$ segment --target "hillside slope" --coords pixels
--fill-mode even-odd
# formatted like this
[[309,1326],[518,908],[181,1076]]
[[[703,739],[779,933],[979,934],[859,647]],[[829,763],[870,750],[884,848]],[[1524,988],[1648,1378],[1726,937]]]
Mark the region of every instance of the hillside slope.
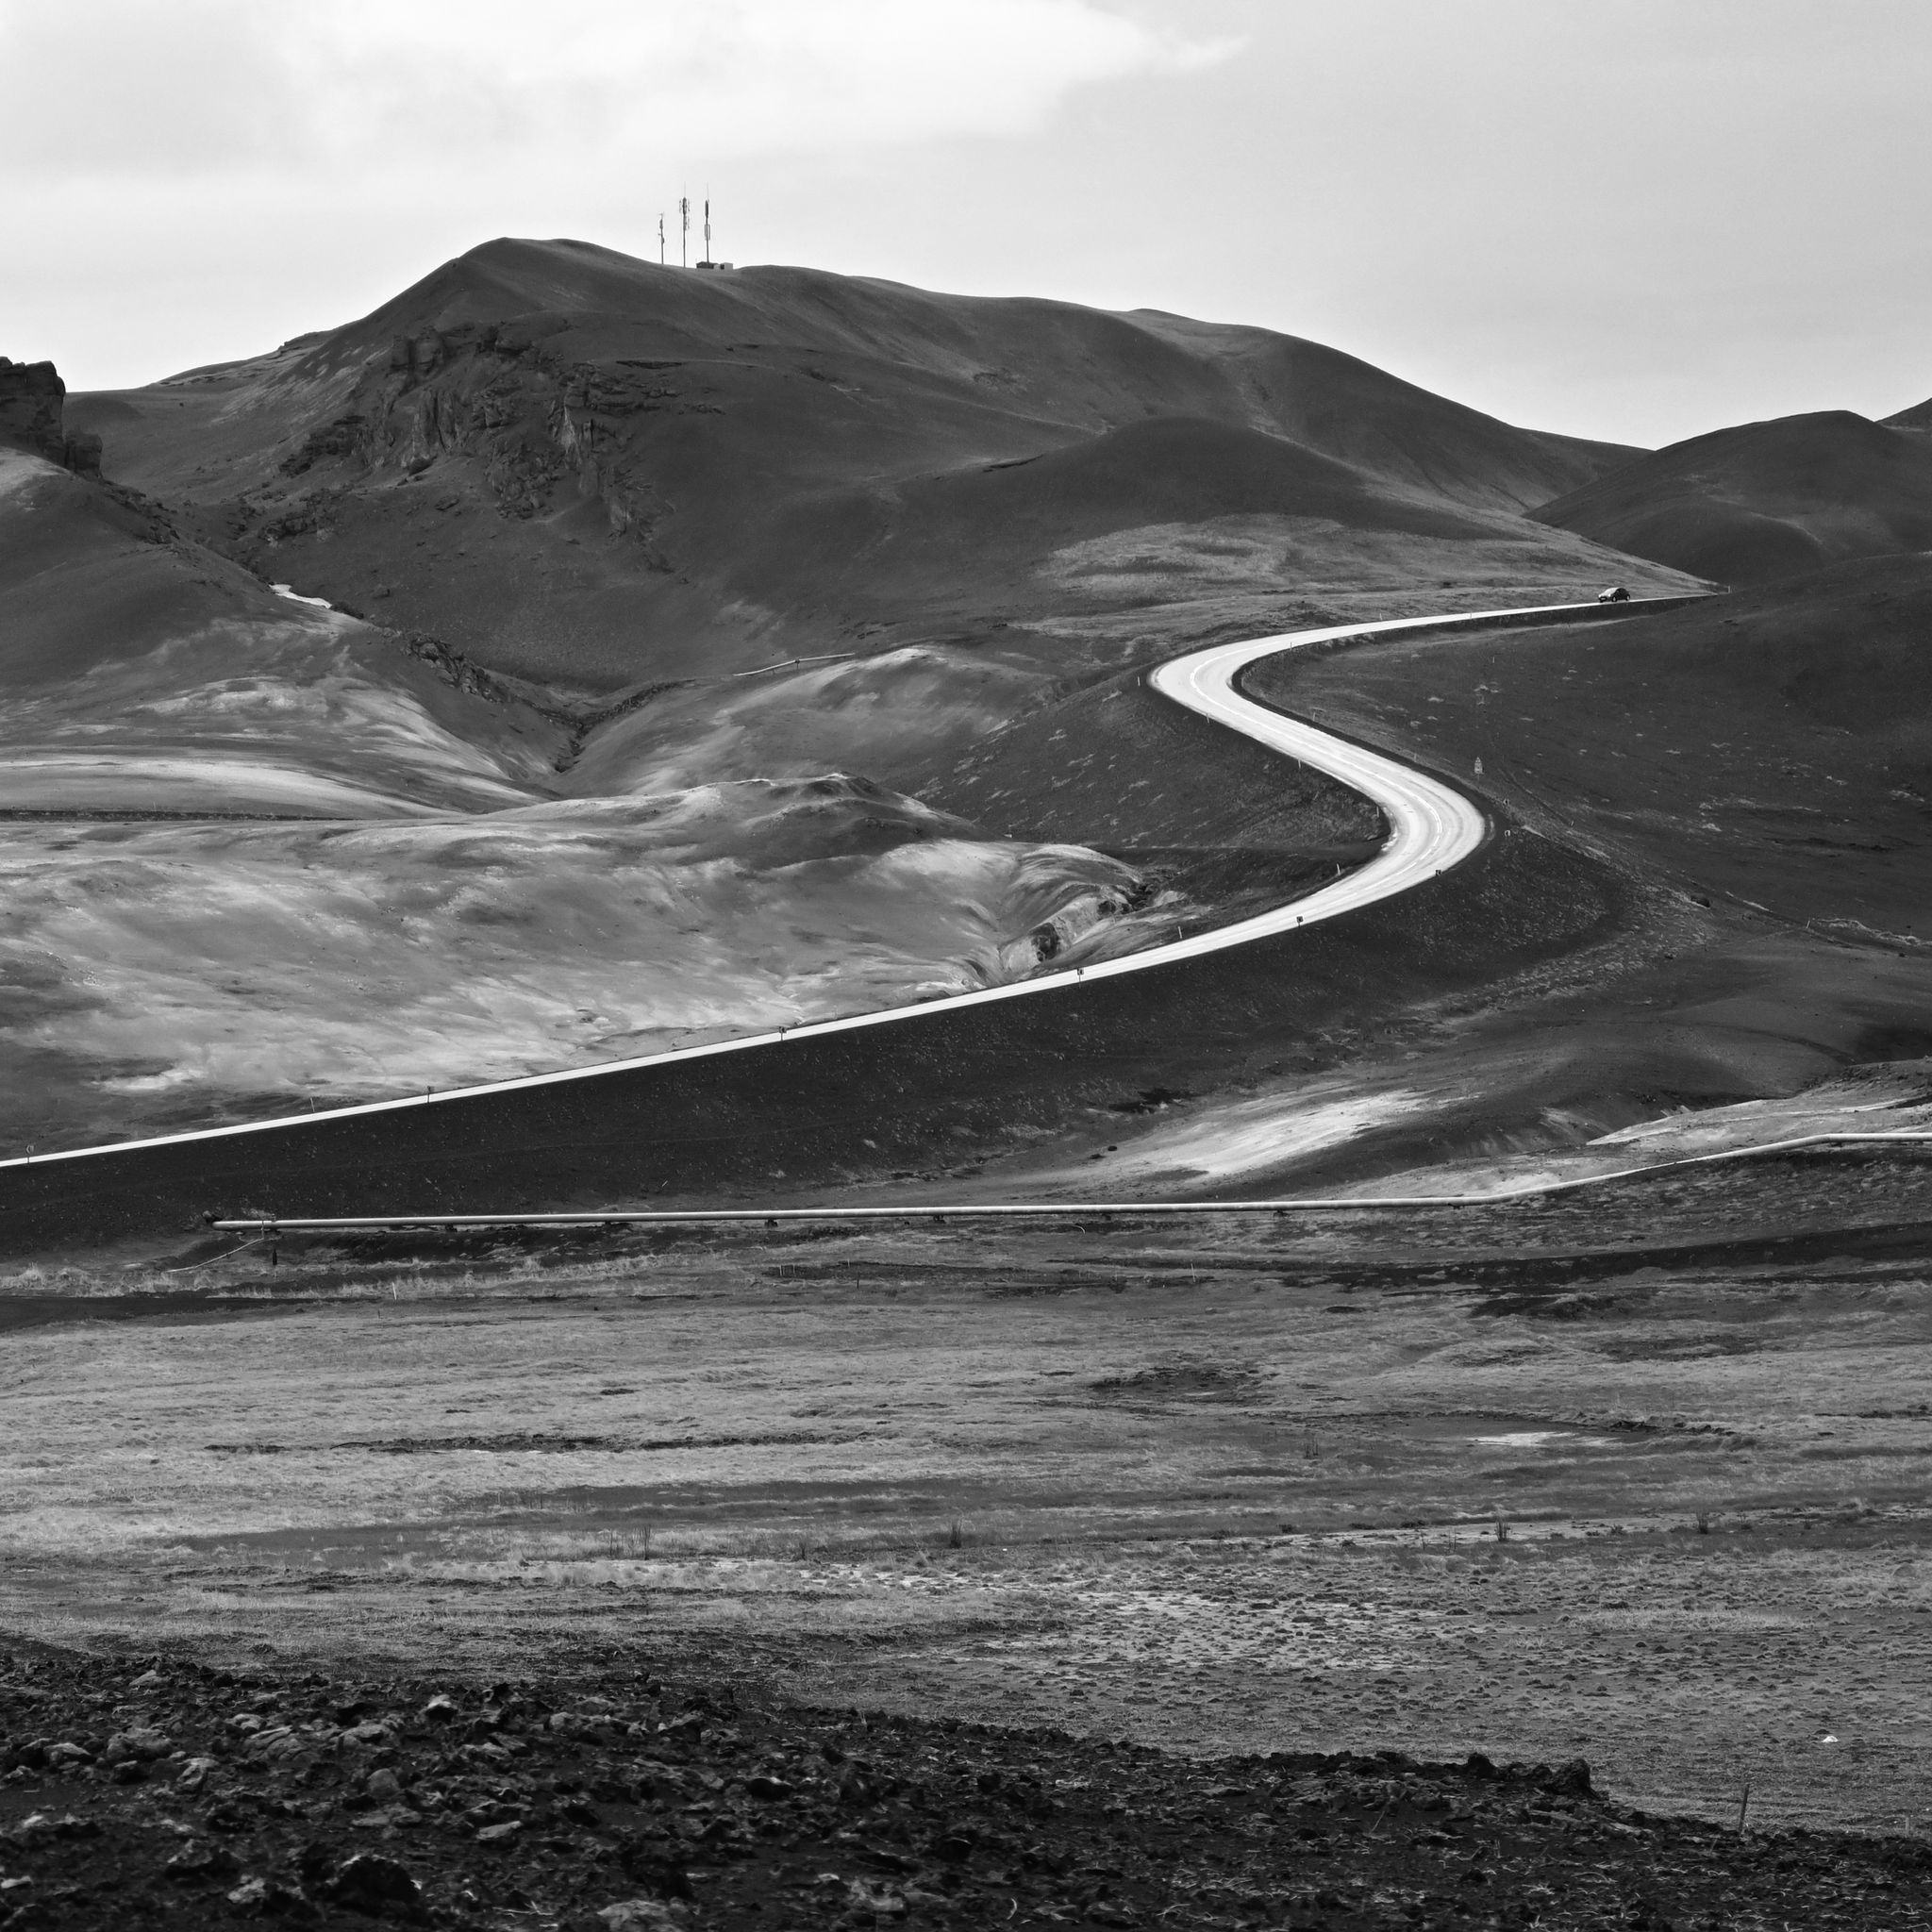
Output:
[[1259,328],[1205,323],[1161,311],[1137,310],[1130,318],[1164,340],[1221,367],[1268,427],[1311,449],[1362,468],[1387,482],[1474,505],[1519,509],[1548,500],[1543,491],[1553,478],[1570,490],[1643,453],[1635,448],[1516,428],[1408,383],[1352,356],[1318,343]]
[[[9,1151],[201,1124],[331,1097],[373,1097],[558,1066],[1022,976],[1037,967],[1042,931],[1134,944],[1130,902],[1147,896],[1132,869],[1082,848],[978,836],[973,826],[858,778],[599,787],[580,774],[560,798],[582,726],[426,643],[286,596],[182,535],[167,509],[17,447],[0,447],[0,1147]],[[56,396],[44,444],[65,449]]]
[[[1053,545],[1240,510],[1298,521],[1307,538],[1427,524],[1452,548],[1521,528],[1517,510],[1578,485],[1624,454],[1512,428],[1321,346],[1270,334],[1041,301],[963,298],[784,266],[710,275],[658,267],[581,242],[501,240],[449,262],[365,318],[249,362],[191,372],[147,389],[79,398],[76,415],[105,438],[107,473],[169,500],[248,565],[341,605],[443,638],[493,668],[595,692],[876,641],[908,644],[956,632],[978,639],[1024,615],[1088,613],[1119,601],[1040,567]],[[1616,568],[1554,538],[1522,535],[1581,585]],[[1198,480],[1237,447],[1249,482],[1224,502]],[[1053,479],[1056,516],[1015,557],[1008,544]],[[1137,432],[1168,418],[1192,425],[1191,450],[1138,440]],[[1286,565],[1274,588],[1291,594],[1307,573]],[[1431,555],[1417,579],[1457,575]],[[1004,470],[1053,458],[1036,479]]]
[[1845,411],[1828,411],[1742,425],[1707,434],[1641,458],[1533,511],[1536,520],[1699,576],[1736,585],[1773,581],[1845,559],[1918,550],[1932,545],[1932,440]]
[[69,808],[221,816],[396,817],[444,808],[486,809],[547,795],[550,766],[567,736],[558,724],[502,691],[495,700],[461,687],[391,635],[346,616],[289,600],[237,565],[185,539],[168,510],[16,449],[0,452],[0,808],[51,813]]

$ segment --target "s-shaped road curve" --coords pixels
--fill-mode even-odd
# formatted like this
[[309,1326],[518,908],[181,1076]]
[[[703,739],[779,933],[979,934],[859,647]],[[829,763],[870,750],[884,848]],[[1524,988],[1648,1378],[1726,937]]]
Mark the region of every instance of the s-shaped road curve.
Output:
[[1171,659],[1151,674],[1153,688],[1181,705],[1339,780],[1371,798],[1387,815],[1390,835],[1374,859],[1312,893],[1259,916],[1081,968],[1065,969],[979,991],[632,1058],[332,1109],[0,1160],[0,1172],[264,1133],[303,1131],[328,1123],[460,1102],[758,1049],[855,1029],[914,1023],[934,1014],[1058,990],[1204,956],[1332,918],[1401,892],[1469,858],[1487,838],[1487,822],[1472,800],[1421,771],[1254,702],[1238,691],[1235,680],[1247,664],[1287,651],[1422,630],[1461,629],[1668,608],[1692,597],[1626,601],[1608,612],[1592,602],[1355,624],[1285,633],[1215,646]]

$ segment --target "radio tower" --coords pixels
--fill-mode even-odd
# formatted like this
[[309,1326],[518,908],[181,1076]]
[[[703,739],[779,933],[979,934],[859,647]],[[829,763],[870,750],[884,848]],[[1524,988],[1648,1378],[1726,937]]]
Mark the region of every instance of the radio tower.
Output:
[[658,223],[658,235],[660,253],[660,265],[664,265],[666,258],[666,242],[665,215],[660,211]]
[[710,263],[712,255],[711,242],[711,227],[708,196],[704,200],[704,219],[703,231],[705,246],[704,260],[707,265]]
[[680,267],[688,267],[688,243],[691,223],[690,219],[691,206],[689,197],[680,197],[681,232],[680,254]]

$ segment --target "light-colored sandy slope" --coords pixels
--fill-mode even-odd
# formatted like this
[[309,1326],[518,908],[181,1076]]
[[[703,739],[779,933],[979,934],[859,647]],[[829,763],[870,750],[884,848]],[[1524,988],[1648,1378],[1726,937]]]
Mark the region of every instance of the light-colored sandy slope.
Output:
[[974,840],[961,824],[864,786],[821,782],[725,785],[641,799],[546,804],[483,814],[343,824],[20,824],[0,836],[0,896],[9,912],[0,941],[0,1091],[13,1144],[85,1141],[322,1102],[363,1100],[564,1066],[945,994],[1019,978],[1037,969],[1036,928],[1131,943],[1101,908],[1117,908],[1136,881],[1128,869],[1085,850]]
[[290,601],[221,559],[172,537],[166,520],[24,452],[0,453],[0,811],[142,812],[384,818],[441,809],[490,809],[545,797],[565,730],[525,707],[496,704],[458,689],[387,634],[332,610]]
[[750,777],[787,778],[831,771],[859,771],[880,776],[957,755],[1041,700],[1054,687],[1046,674],[964,652],[911,647],[761,675],[735,676],[672,689],[596,729],[562,783],[575,796],[671,789],[694,783]]
[[0,810],[145,812],[194,815],[285,815],[364,819],[520,806],[549,796],[553,789],[550,758],[564,734],[529,718],[521,732],[475,703],[467,735],[437,713],[461,709],[460,696],[391,644],[370,648],[368,629],[349,620],[287,607],[289,617],[211,622],[164,641],[151,653],[96,666],[75,680],[17,687],[0,716]]
[[147,815],[172,817],[296,817],[333,820],[370,820],[431,814],[434,808],[353,782],[235,757],[171,758],[132,751],[45,756],[31,752],[0,758],[0,811],[44,815]]
[[[1524,1151],[1423,1161],[1332,1190],[1351,1200],[1491,1200],[1623,1176],[1634,1171],[1824,1136],[1887,1135],[1903,1141],[1932,1136],[1932,1067],[1924,1060],[1831,1077],[1785,1096],[1666,1114],[1605,1133],[1592,1133],[1586,1114],[1544,1110],[1541,1143]],[[1208,1185],[1275,1199],[1303,1191],[1280,1176],[1318,1158],[1334,1160],[1371,1136],[1402,1129],[1421,1138],[1434,1131],[1455,1146],[1475,1093],[1504,1099],[1509,1085],[1503,1070],[1446,1055],[1391,1067],[1356,1068],[1273,1091],[1175,1111],[1141,1130],[1105,1163],[1108,1185],[1128,1197],[1155,1190],[1187,1195]],[[1093,1183],[1075,1169],[1066,1183],[1086,1192]]]

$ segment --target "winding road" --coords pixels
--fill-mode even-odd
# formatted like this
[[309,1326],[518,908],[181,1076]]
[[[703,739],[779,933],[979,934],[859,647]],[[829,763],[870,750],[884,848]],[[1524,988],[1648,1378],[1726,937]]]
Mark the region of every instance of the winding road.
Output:
[[[844,1031],[920,1022],[937,1013],[1019,998],[1206,956],[1332,918],[1400,893],[1469,858],[1488,837],[1488,824],[1474,802],[1424,772],[1265,707],[1241,694],[1236,681],[1245,666],[1279,653],[1423,630],[1448,630],[1607,615],[1594,602],[1411,618],[1288,632],[1216,646],[1174,658],[1151,673],[1152,687],[1174,702],[1335,778],[1371,798],[1385,813],[1391,830],[1375,858],[1329,884],[1270,912],[1089,966],[1061,970],[975,991],[632,1058],[331,1109],[0,1160],[0,1170],[29,1168],[265,1133],[300,1132],[322,1124],[428,1108],[750,1051]],[[1686,601],[1664,597],[1621,605],[1618,613]]]

